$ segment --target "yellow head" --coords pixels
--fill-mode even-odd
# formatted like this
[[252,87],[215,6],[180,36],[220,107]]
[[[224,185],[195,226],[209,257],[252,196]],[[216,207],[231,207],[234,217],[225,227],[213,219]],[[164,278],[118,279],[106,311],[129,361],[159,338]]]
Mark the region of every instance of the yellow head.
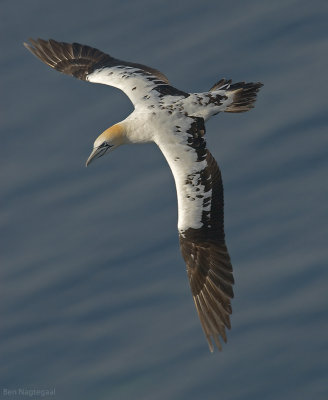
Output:
[[96,140],[95,140],[92,153],[90,155],[86,163],[87,167],[93,160],[102,156],[108,151],[112,151],[117,147],[126,142],[125,131],[123,124],[116,124],[105,130]]

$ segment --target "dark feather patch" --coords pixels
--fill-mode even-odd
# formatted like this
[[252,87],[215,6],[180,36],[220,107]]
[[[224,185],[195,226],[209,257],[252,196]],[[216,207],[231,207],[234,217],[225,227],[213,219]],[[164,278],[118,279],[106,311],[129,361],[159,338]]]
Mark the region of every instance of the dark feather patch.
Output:
[[174,86],[166,85],[161,85],[157,86],[153,89],[160,93],[161,96],[171,95],[172,96],[182,96],[186,98],[190,96],[191,95],[187,93],[173,87]]
[[225,343],[227,341],[225,329],[231,327],[230,320],[230,315],[232,311],[231,304],[231,298],[233,298],[233,291],[232,287],[233,283],[232,268],[230,259],[227,248],[224,242],[216,241],[197,241],[194,236],[190,241],[187,231],[180,236],[180,248],[187,267],[187,272],[192,293],[197,311],[206,337],[211,351],[213,351],[212,338],[221,351],[220,336]]
[[61,72],[86,81],[86,76],[97,69],[107,67],[131,67],[141,70],[138,72],[150,77],[152,74],[159,84],[168,84],[169,82],[165,75],[159,71],[150,67],[141,64],[128,62],[116,59],[95,48],[77,43],[72,43],[58,42],[51,39],[48,41],[41,39],[34,40],[29,38],[30,43],[24,43],[24,46],[43,62],[55,69]]
[[205,193],[211,192],[210,197],[204,196],[203,208],[210,204],[210,211],[202,210],[202,227],[198,229],[190,228],[180,233],[180,248],[187,267],[187,272],[192,293],[197,311],[211,351],[213,351],[212,338],[220,350],[221,348],[219,336],[226,342],[225,328],[230,328],[231,300],[233,293],[232,286],[234,282],[231,263],[227,248],[225,244],[223,190],[221,172],[215,160],[206,147],[204,122],[202,118],[191,117],[193,121],[188,131],[187,144],[197,152],[197,163],[206,160],[206,167],[187,176],[184,185],[200,185]]
[[263,84],[259,82],[255,83],[250,83],[240,82],[229,86],[228,92],[235,92],[233,98],[233,102],[226,108],[225,112],[238,113],[244,112],[248,111],[253,108],[256,100],[257,94],[259,90],[263,85]]

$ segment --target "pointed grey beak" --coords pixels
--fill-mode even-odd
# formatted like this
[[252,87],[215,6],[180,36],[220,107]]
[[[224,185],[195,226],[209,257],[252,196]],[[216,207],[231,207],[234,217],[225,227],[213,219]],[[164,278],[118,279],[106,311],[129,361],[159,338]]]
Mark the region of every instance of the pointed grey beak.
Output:
[[105,146],[107,147],[102,147],[94,148],[86,162],[86,167],[95,159],[100,157],[104,155],[109,148],[109,146]]
[[87,168],[89,164],[96,158],[97,158],[96,156],[99,150],[100,149],[95,148],[97,149],[93,149],[93,150],[88,158],[86,162],[86,166]]

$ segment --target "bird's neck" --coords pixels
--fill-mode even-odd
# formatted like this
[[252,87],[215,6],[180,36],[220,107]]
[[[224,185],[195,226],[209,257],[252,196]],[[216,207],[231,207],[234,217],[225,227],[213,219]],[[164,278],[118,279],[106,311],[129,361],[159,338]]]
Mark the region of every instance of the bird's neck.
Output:
[[147,113],[132,113],[128,118],[119,124],[124,126],[124,131],[126,143],[145,143],[154,141],[154,136],[152,124]]

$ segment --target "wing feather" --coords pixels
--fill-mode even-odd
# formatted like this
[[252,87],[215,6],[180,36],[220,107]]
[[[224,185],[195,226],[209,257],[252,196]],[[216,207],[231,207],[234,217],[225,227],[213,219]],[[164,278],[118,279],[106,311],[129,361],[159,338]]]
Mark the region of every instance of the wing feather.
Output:
[[204,119],[195,117],[187,117],[184,125],[180,122],[176,142],[165,142],[163,138],[158,144],[167,160],[174,175],[177,191],[179,218],[178,227],[181,253],[185,261],[191,290],[198,315],[211,351],[213,351],[213,341],[220,350],[222,348],[220,338],[226,343],[226,329],[230,329],[231,301],[234,295],[232,287],[234,282],[230,257],[225,243],[224,222],[224,210],[223,187],[221,173],[216,161],[206,147]]
[[24,46],[43,62],[65,74],[71,75],[86,81],[86,76],[97,68],[104,67],[126,66],[127,67],[140,69],[146,75],[153,75],[163,82],[168,84],[169,82],[166,76],[161,72],[155,69],[142,64],[129,62],[117,59],[99,50],[86,45],[75,43],[70,44],[63,42],[58,42],[52,39],[46,41],[42,39],[29,39],[30,43],[24,43]]
[[162,73],[155,69],[142,64],[129,62],[117,59],[95,48],[77,43],[72,43],[58,42],[52,39],[48,40],[38,39],[37,40],[29,39],[29,43],[24,43],[24,46],[33,54],[43,62],[53,68],[65,74],[73,76],[79,79],[96,83],[100,83],[116,87],[124,91],[129,97],[134,104],[155,89],[157,96],[165,94],[187,96],[187,94],[170,86],[167,77]]
[[[187,272],[192,293],[200,320],[211,351],[213,350],[212,338],[216,344],[220,336],[225,343],[227,341],[225,329],[230,329],[231,300],[233,297],[233,291],[232,286],[234,282],[232,274],[232,268],[229,255],[225,244],[219,241],[215,242],[207,242],[203,232],[201,241],[196,241],[194,235],[191,240],[188,240],[188,234],[184,233],[184,235],[180,235],[180,248],[187,267]],[[217,256],[215,249],[220,249],[221,257]],[[199,253],[203,253],[202,257],[197,256]],[[220,350],[222,346],[217,346]]]

